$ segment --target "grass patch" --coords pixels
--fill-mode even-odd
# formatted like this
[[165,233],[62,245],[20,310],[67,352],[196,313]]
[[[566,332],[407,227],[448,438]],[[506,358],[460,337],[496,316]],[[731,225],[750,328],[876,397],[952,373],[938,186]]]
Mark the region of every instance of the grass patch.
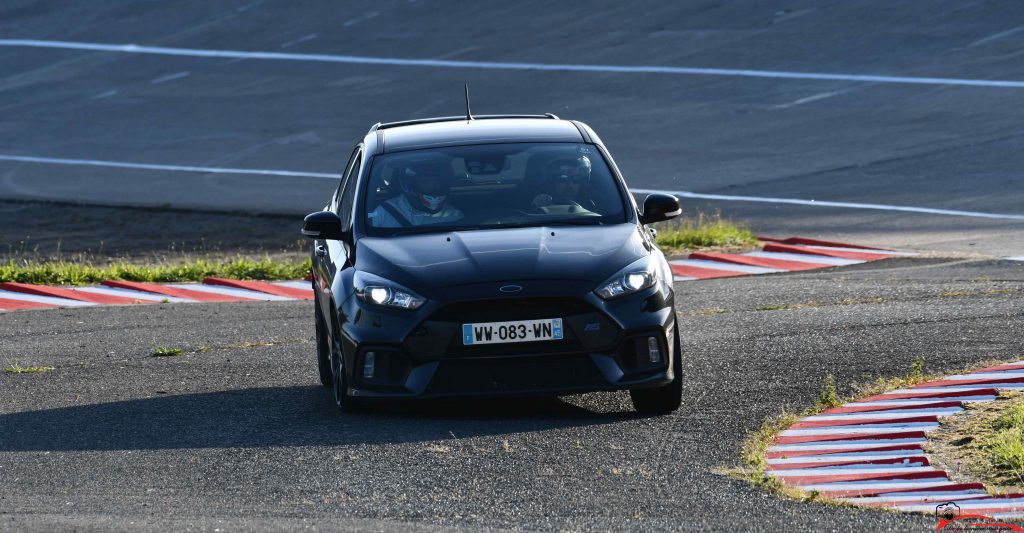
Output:
[[817,411],[822,411],[840,406],[842,403],[838,396],[836,382],[833,375],[827,374],[824,380],[823,387],[816,405]]
[[790,304],[769,304],[760,306],[754,309],[756,311],[764,311],[787,310],[810,308],[819,307],[820,303],[813,301]]
[[946,468],[957,482],[983,482],[990,493],[1019,492],[1024,484],[1024,393],[1012,391],[1002,393],[995,401],[967,405],[965,412],[946,419],[941,427],[930,434],[930,455],[935,463]]
[[688,312],[685,316],[703,316],[718,315],[727,313],[728,311],[724,309],[720,308],[707,308]]
[[1018,400],[1010,404],[991,425],[992,434],[987,436],[982,433],[982,447],[988,454],[989,459],[993,466],[1006,477],[1010,477],[1018,484],[1024,483],[1024,401]]
[[15,359],[15,362],[4,368],[4,373],[9,374],[43,373],[53,371],[55,367],[45,366],[21,366],[19,361]]
[[840,303],[842,305],[850,305],[871,304],[884,303],[886,300],[882,297],[867,297],[863,298],[847,298],[843,299]]
[[311,271],[309,258],[297,259],[273,259],[268,256],[261,259],[238,257],[229,260],[217,261],[199,258],[188,258],[176,263],[161,263],[150,265],[122,262],[105,265],[96,265],[90,262],[16,260],[11,259],[6,263],[0,263],[0,282],[16,282],[36,284],[51,284],[81,285],[110,280],[119,280],[145,282],[185,282],[200,281],[207,277],[220,277],[236,279],[269,280],[301,279]]
[[180,356],[184,354],[184,350],[182,348],[172,347],[156,347],[150,356],[155,357],[173,357]]
[[745,226],[723,218],[718,214],[710,215],[701,213],[694,217],[682,217],[655,226],[658,232],[656,241],[659,247],[667,254],[701,248],[751,248],[756,246],[758,242],[754,234]]
[[905,376],[889,377],[880,377],[870,382],[854,385],[854,393],[852,397],[844,401],[844,403],[856,400],[863,397],[876,395],[892,390],[911,387],[932,380],[939,379],[941,375],[930,375],[925,372],[925,358],[919,356],[912,362],[910,371]]

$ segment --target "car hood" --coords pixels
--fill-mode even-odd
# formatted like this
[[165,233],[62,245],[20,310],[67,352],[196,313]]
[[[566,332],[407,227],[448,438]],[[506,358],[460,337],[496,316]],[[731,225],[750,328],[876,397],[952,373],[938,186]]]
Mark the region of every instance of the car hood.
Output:
[[635,224],[620,224],[615,226],[559,227],[538,227],[452,232],[385,238],[364,238],[359,240],[356,251],[357,269],[379,275],[417,291],[476,283],[533,280],[573,280],[599,283],[634,261],[650,253]]

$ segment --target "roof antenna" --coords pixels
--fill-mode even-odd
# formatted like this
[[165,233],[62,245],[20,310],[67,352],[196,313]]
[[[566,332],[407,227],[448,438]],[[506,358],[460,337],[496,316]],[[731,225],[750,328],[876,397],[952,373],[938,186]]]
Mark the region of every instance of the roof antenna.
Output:
[[470,105],[470,98],[469,94],[468,83],[464,85],[465,90],[466,110],[466,121],[471,121],[475,119],[472,115]]

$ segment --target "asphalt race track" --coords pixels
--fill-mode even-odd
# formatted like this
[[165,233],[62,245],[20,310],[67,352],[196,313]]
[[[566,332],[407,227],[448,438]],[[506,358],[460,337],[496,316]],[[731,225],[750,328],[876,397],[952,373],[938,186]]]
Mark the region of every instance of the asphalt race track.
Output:
[[[462,113],[462,83],[470,83],[476,113],[550,112],[588,122],[604,137],[632,187],[719,195],[825,201],[968,212],[963,215],[684,197],[684,206],[748,221],[760,234],[801,235],[926,252],[921,256],[820,271],[677,284],[684,336],[684,406],[672,416],[644,418],[633,413],[627,394],[596,394],[564,398],[393,406],[366,414],[340,414],[316,379],[311,311],[305,302],[172,305],[24,311],[0,314],[0,363],[19,361],[56,367],[46,374],[0,375],[0,530],[432,530],[436,529],[874,531],[934,530],[934,518],[805,504],[767,495],[721,472],[738,463],[742,439],[768,416],[814,404],[826,374],[835,374],[842,392],[873,377],[905,374],[918,355],[934,373],[1024,354],[1024,262],[996,259],[1024,255],[1024,61],[1024,12],[1016,2],[750,1],[584,3],[383,1],[348,4],[251,0],[166,3],[5,0],[0,6],[0,198],[301,215],[320,208],[356,140],[375,122]],[[129,44],[178,50],[158,54],[82,48]],[[149,357],[157,346],[183,347],[182,357]],[[244,57],[248,52],[301,55],[279,59]],[[193,57],[197,50],[238,56]]]
[[[129,522],[142,529],[415,529],[443,525],[475,530],[489,528],[632,530],[901,531],[934,529],[934,518],[820,506],[777,499],[719,472],[736,463],[743,435],[783,408],[798,409],[814,402],[826,373],[835,373],[842,389],[875,376],[905,374],[915,356],[925,355],[929,371],[951,370],[980,360],[1019,356],[1022,351],[1024,263],[932,260],[919,258],[891,260],[820,272],[681,283],[685,359],[684,406],[673,416],[643,418],[632,411],[627,394],[597,394],[550,400],[423,404],[358,415],[339,414],[317,382],[308,302],[171,305],[15,312],[0,315],[0,360],[31,356],[32,363],[56,367],[51,374],[0,376],[0,508],[0,529],[124,529]],[[179,346],[193,352],[180,357],[149,358],[155,346]],[[792,310],[756,311],[767,304],[801,304],[811,301],[818,306]]]
[[[472,85],[476,113],[549,112],[589,122],[610,146],[632,187],[732,195],[862,203],[1015,215],[1016,219],[938,216],[916,213],[717,201],[712,207],[753,222],[761,231],[836,237],[871,244],[1010,256],[1024,254],[1024,183],[1021,178],[1024,81],[1024,13],[1015,2],[962,1],[939,7],[929,1],[788,1],[576,3],[559,7],[547,2],[366,2],[340,7],[333,2],[183,1],[172,6],[134,1],[92,2],[8,0],[0,10],[0,196],[305,214],[320,207],[334,179],[281,175],[281,171],[332,175],[346,161],[352,145],[374,122],[463,113],[462,83]],[[278,174],[235,174],[84,165],[79,160],[179,167],[251,169]],[[78,49],[88,44],[134,45],[186,50],[159,55]],[[186,56],[196,51],[293,53],[292,60]],[[614,71],[616,65],[730,70],[731,74]],[[418,66],[408,61],[492,62],[484,67]],[[519,69],[510,64],[587,66],[591,71]],[[782,78],[736,75],[736,70],[781,73]],[[814,74],[832,74],[841,79],[807,79]],[[366,64],[367,59],[387,59],[390,64]],[[977,86],[996,79],[1007,86]],[[38,157],[51,163],[13,160]]]

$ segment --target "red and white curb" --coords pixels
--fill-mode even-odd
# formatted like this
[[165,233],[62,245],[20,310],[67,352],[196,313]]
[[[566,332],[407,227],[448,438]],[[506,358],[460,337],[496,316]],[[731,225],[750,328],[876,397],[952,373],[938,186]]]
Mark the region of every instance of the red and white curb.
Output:
[[686,260],[669,260],[676,281],[684,281],[810,270],[850,265],[901,256],[916,254],[798,237],[783,239],[759,237],[760,241],[765,243],[762,250],[740,254],[701,252],[690,254]]
[[[223,302],[312,299],[313,293],[308,281],[265,282],[207,278],[201,283],[160,284],[110,280],[93,287],[59,287],[8,282],[0,283],[0,312],[25,309],[156,303]],[[782,239],[758,237],[764,243],[763,250],[741,254],[706,252],[693,253],[686,259],[669,261],[676,281],[683,281],[809,270],[849,265],[915,254],[797,237]]]
[[989,495],[981,483],[959,483],[951,480],[945,471],[932,466],[923,448],[928,432],[938,427],[941,418],[961,412],[965,403],[995,400],[999,389],[1024,389],[1024,361],[977,370],[870,397],[803,418],[779,434],[768,448],[766,473],[789,485],[856,505],[868,507],[884,507],[906,512],[933,513],[936,505],[951,501],[958,504],[962,511],[996,517],[1024,517],[1024,494]]
[[313,300],[313,292],[309,281],[260,282],[219,278],[207,278],[201,283],[185,283],[163,284],[111,280],[92,287],[63,287],[7,282],[0,283],[0,312],[25,309],[145,304],[165,302],[181,303],[200,302],[230,302],[296,300]]

